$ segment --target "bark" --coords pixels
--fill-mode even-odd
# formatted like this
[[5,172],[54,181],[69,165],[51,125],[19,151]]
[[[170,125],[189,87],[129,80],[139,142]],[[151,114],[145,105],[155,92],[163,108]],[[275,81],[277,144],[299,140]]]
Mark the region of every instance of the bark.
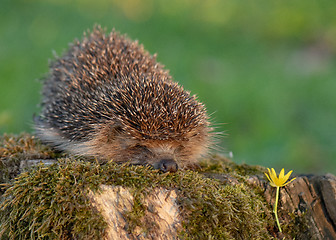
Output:
[[[296,239],[308,239],[329,240],[336,239],[336,177],[330,173],[324,176],[316,176],[312,175],[300,176],[294,181],[285,187],[280,188],[280,207],[279,212],[280,222],[284,223],[292,221],[293,215],[286,213],[294,213],[304,219],[304,225],[296,237]],[[270,186],[266,181],[255,176],[252,176],[249,180],[251,183],[259,185],[264,191],[264,195],[267,202],[273,205],[275,200],[275,192],[276,188]]]

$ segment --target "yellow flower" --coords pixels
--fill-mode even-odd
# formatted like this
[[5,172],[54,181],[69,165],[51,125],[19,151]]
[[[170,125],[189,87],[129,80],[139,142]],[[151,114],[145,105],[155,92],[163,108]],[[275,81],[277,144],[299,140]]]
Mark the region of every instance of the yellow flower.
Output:
[[289,171],[285,176],[284,171],[284,169],[281,170],[278,178],[275,171],[272,167],[271,170],[268,168],[267,167],[268,171],[268,175],[266,172],[265,174],[269,181],[270,181],[270,185],[273,187],[280,187],[285,186],[297,178],[294,178],[287,182],[288,179],[292,172],[293,171]]
[[271,186],[274,187],[276,187],[276,195],[274,207],[273,211],[275,215],[277,226],[278,224],[279,232],[283,232],[282,231],[278,217],[277,213],[277,209],[279,197],[279,191],[280,187],[285,186],[297,178],[294,178],[287,182],[288,179],[292,172],[293,171],[289,171],[285,176],[284,171],[284,169],[281,170],[279,175],[278,178],[275,171],[272,167],[271,170],[268,168],[268,175],[266,172],[265,174],[269,181]]

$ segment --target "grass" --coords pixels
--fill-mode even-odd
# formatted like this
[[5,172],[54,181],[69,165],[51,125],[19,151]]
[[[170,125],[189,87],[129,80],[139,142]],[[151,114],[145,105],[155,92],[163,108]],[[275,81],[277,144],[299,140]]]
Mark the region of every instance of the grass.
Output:
[[40,91],[41,83],[36,80],[44,77],[48,71],[48,60],[53,58],[52,50],[60,55],[74,38],[80,38],[83,31],[98,23],[110,29],[114,27],[123,33],[127,33],[132,39],[137,39],[152,53],[158,52],[158,60],[167,66],[173,77],[205,103],[219,131],[224,131],[228,134],[220,144],[226,153],[233,151],[235,161],[269,166],[279,168],[293,169],[297,172],[336,173],[336,163],[335,132],[336,126],[335,71],[336,34],[335,30],[336,18],[334,14],[336,4],[331,2],[301,1],[292,1],[272,2],[261,0],[251,3],[241,3],[234,1],[172,1],[168,3],[162,0],[97,1],[93,4],[89,1],[15,1],[3,0],[0,9],[0,97],[0,132],[18,133],[24,131],[32,132],[32,115],[39,112]]

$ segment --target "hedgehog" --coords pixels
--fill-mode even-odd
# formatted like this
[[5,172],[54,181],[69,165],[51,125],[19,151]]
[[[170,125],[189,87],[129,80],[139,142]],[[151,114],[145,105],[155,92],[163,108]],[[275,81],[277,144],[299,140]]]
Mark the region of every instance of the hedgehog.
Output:
[[156,54],[152,55],[137,41],[133,41],[113,29],[108,35],[105,30],[98,26],[84,34],[81,40],[75,40],[61,57],[56,56],[50,65],[50,70],[43,82],[41,110],[40,115],[34,118],[35,132],[42,142],[51,146],[58,150],[81,156],[93,157],[103,162],[109,161],[139,165],[149,165],[164,172],[175,172],[180,168],[184,168],[196,164],[200,157],[207,153],[211,140],[211,128],[205,106],[197,98],[173,80],[164,66],[156,61]]

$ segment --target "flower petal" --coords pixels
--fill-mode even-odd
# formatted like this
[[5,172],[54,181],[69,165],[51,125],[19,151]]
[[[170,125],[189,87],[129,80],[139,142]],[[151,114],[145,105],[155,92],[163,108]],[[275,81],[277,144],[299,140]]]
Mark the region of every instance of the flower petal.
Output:
[[264,173],[269,181],[270,182],[272,182],[268,174],[266,172]]
[[290,176],[292,172],[292,170],[288,172],[284,177],[285,181],[287,181]]
[[272,169],[271,167],[272,175],[276,177],[276,173],[273,167]]
[[273,174],[272,173],[270,169],[268,168],[267,168],[269,173],[270,181],[270,182],[274,182]]
[[285,175],[285,171],[284,168],[282,168],[279,174],[279,176],[277,176],[275,171],[274,168],[269,169],[267,167],[268,173],[266,172],[264,173],[267,178],[269,181],[271,186],[274,187],[280,187],[285,186],[289,183],[296,179],[296,178],[291,179],[288,183],[287,181],[292,173],[292,170],[290,171]]
[[275,171],[272,167],[273,181],[276,186],[281,186],[281,184],[280,180],[277,176]]
[[282,168],[282,170],[280,172],[278,180],[279,180],[278,185],[278,186],[282,186],[286,181],[285,179],[284,181],[284,168]]
[[271,168],[271,172],[270,176],[274,183],[277,179],[277,176],[275,171],[274,168]]
[[290,183],[296,179],[296,177],[292,179],[291,180],[284,184],[282,185],[285,186]]
[[283,170],[281,170],[279,175],[279,179],[283,179],[284,175],[284,168],[281,169]]

